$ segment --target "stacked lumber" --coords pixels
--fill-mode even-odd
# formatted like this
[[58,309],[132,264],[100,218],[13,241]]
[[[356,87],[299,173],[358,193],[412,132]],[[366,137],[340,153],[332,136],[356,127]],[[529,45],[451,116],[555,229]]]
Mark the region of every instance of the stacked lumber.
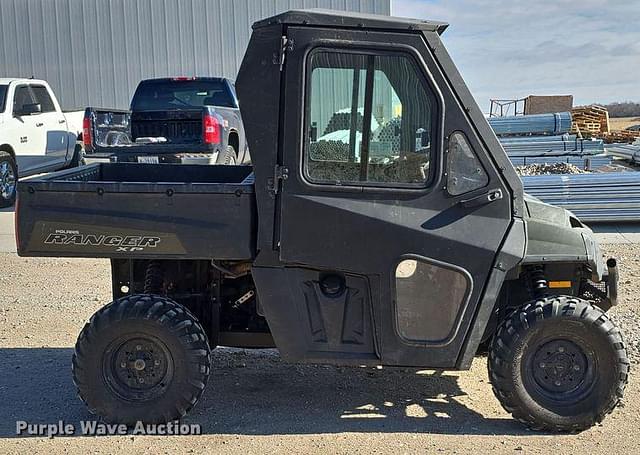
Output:
[[609,117],[607,109],[601,106],[595,105],[591,105],[589,106],[585,106],[573,108],[571,112],[572,116],[572,125],[571,132],[580,136],[587,137],[602,136],[610,132]]
[[619,130],[613,131],[603,137],[606,143],[632,143],[636,139],[640,138],[640,131],[626,130]]

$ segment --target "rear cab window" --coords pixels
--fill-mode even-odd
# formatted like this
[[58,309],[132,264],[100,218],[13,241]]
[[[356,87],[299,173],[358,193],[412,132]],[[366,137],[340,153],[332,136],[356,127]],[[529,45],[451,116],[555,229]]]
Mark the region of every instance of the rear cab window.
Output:
[[235,99],[224,80],[198,79],[190,79],[186,80],[178,79],[161,79],[141,82],[133,96],[131,110],[136,111],[176,110],[214,106],[236,108]]
[[307,63],[309,77],[307,84],[306,132],[304,150],[304,178],[312,183],[344,185],[423,188],[429,185],[433,175],[438,113],[438,105],[435,95],[422,76],[411,54],[394,52],[318,49],[310,54]]

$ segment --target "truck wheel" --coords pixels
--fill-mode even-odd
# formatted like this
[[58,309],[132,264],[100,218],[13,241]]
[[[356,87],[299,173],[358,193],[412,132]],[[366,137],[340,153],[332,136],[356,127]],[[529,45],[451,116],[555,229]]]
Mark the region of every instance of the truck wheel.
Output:
[[9,153],[0,151],[0,207],[7,207],[11,206],[15,203],[16,195],[16,188],[18,173],[15,161]]
[[204,330],[193,315],[181,305],[164,297],[143,294],[127,296],[114,301],[96,312],[82,330],[77,341],[73,358],[73,377],[80,397],[88,407],[91,413],[98,415],[107,421],[132,425],[139,421],[147,423],[163,423],[182,417],[195,405],[203,392],[210,372],[210,350]]
[[502,405],[516,419],[533,429],[560,432],[578,432],[589,428],[601,420],[613,410],[622,397],[627,380],[629,365],[621,334],[617,328],[604,312],[581,299],[568,296],[554,296],[528,303],[502,323],[492,341],[488,359],[489,376],[495,394]]
[[236,152],[233,146],[229,145],[224,152],[220,152],[217,159],[216,164],[232,165],[236,164],[237,157]]
[[69,163],[68,168],[73,168],[81,166],[86,164],[85,153],[84,148],[80,145],[78,143],[75,147],[74,154],[70,162]]

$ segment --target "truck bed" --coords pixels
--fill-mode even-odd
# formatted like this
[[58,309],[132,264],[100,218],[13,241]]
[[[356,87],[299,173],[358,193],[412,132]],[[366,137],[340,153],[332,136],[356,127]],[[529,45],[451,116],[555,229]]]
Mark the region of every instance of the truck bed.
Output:
[[98,163],[76,169],[61,171],[20,181],[18,185],[18,203],[16,207],[16,233],[18,254],[22,256],[90,257],[119,258],[148,258],[248,260],[255,256],[255,236],[256,214],[252,166],[215,166],[119,163]]

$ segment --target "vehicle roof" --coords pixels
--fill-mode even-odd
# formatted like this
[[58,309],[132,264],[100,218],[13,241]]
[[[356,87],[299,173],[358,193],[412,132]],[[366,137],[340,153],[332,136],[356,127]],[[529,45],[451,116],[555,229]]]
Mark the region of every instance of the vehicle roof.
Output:
[[179,80],[182,78],[186,78],[181,81],[195,80],[210,81],[222,82],[230,79],[223,77],[214,77],[206,76],[208,77],[190,76],[173,76],[175,77],[170,77],[154,78],[144,79],[140,81],[140,84],[147,82],[169,82]]
[[348,12],[325,9],[306,9],[302,10],[292,10],[258,21],[253,24],[254,29],[276,24],[327,26],[335,28],[363,28],[397,30],[421,30],[442,34],[449,24],[444,22],[388,16],[382,15]]
[[13,82],[20,83],[27,83],[46,84],[46,81],[44,80],[25,78],[0,78],[0,85],[7,85]]

